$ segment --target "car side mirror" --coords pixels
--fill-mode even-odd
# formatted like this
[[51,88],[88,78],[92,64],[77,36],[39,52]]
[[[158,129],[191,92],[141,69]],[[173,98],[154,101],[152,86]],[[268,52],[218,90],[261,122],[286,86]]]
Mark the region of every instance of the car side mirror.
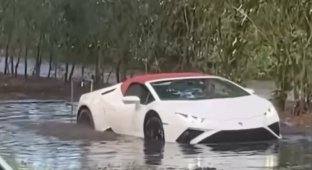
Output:
[[246,88],[245,89],[248,93],[253,94],[255,93],[255,90],[254,89]]
[[140,102],[140,98],[136,96],[124,96],[122,99],[122,101],[126,104],[139,104]]

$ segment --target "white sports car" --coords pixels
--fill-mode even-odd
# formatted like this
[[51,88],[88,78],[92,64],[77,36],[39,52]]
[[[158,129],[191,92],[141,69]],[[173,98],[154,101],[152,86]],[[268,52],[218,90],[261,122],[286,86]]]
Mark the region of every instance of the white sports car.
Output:
[[145,138],[145,140],[173,142],[195,144],[200,143],[243,142],[281,139],[279,117],[277,111],[269,101],[254,94],[252,90],[246,89],[231,81],[221,77],[201,73],[183,72],[181,73],[165,73],[141,75],[135,76],[121,83],[82,95],[78,104],[77,121],[78,125],[86,125],[98,131],[105,131],[109,129],[118,134],[128,135]]

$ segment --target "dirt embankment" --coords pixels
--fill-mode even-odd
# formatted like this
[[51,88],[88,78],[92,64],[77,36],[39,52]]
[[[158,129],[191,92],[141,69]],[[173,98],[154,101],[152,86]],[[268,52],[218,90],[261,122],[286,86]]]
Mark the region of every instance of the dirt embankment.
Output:
[[[44,78],[28,77],[26,81],[23,76],[14,77],[6,76],[0,74],[0,100],[22,100],[27,99],[62,100],[66,100],[70,101],[71,97],[71,83],[66,83],[62,80]],[[84,86],[86,87],[81,87],[79,82],[74,82],[74,100],[78,102],[80,95],[88,91],[90,87]]]

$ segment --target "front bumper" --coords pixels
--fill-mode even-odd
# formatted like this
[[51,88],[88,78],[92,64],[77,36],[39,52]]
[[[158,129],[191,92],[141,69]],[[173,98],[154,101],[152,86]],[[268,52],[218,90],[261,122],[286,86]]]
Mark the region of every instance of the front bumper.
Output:
[[279,121],[274,123],[266,127],[255,128],[238,130],[212,130],[206,131],[202,130],[190,129],[185,130],[177,139],[176,141],[179,143],[187,143],[191,144],[202,143],[223,143],[244,142],[248,142],[263,141],[279,139],[281,138]]

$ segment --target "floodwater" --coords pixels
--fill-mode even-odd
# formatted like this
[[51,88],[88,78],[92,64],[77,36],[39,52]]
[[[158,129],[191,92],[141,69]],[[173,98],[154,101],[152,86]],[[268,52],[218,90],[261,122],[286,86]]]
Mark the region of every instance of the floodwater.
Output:
[[21,169],[24,167],[30,167],[36,169],[76,170],[83,169],[177,169],[186,169],[233,170],[265,170],[270,169],[291,170],[312,169],[312,140],[310,136],[299,133],[284,133],[284,139],[278,142],[246,144],[218,145],[213,146],[197,145],[190,146],[171,143],[166,143],[164,149],[156,145],[145,145],[142,139],[122,136],[118,136],[112,133],[108,133],[104,134],[90,131],[76,127],[71,105],[64,103],[2,103],[0,106],[0,155],[15,167],[15,169]]

